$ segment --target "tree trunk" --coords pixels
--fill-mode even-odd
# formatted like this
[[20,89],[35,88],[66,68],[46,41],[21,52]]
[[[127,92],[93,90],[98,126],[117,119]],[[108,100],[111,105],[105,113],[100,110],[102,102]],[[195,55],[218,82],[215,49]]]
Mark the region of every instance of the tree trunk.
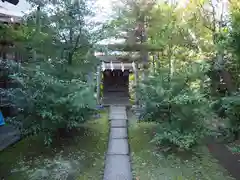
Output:
[[220,72],[223,80],[229,93],[232,93],[234,91],[234,87],[231,76],[229,72],[226,70],[224,69]]
[[73,54],[72,50],[73,51],[72,49],[73,45],[73,29],[74,28],[70,27],[69,32],[69,40],[70,38],[69,42],[68,46],[69,45],[68,49],[69,47],[68,52],[69,52],[68,55],[68,64],[71,65],[72,65]]
[[69,52],[68,55],[68,64],[71,65],[72,65],[73,57],[73,53]]
[[152,66],[153,70],[153,73],[155,73],[155,65],[156,63],[155,62],[157,58],[156,59],[156,54],[154,53],[152,57],[153,57],[152,64],[153,68]]
[[[234,86],[230,73],[226,70],[225,66],[225,62],[223,53],[222,52],[218,52],[216,60],[214,66],[214,70],[219,72],[220,74],[220,78],[221,76],[220,80],[222,78],[224,83],[225,83],[226,88],[229,93],[232,93],[234,90],[235,89]],[[219,84],[221,83],[220,81]]]

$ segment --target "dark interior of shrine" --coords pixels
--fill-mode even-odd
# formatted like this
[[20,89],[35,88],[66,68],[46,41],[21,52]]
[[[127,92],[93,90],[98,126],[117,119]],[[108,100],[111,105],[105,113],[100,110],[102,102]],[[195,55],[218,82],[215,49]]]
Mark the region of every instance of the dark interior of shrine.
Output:
[[[124,101],[129,101],[129,70],[123,70],[125,71],[119,70],[105,70],[103,73],[103,99],[118,101],[120,100]],[[127,103],[129,102],[125,102]],[[112,99],[113,98],[115,99]]]

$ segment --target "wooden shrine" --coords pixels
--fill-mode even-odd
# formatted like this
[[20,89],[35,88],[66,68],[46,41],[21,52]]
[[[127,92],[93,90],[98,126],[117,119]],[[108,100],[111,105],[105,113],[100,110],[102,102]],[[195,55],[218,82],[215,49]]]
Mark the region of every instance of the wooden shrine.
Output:
[[[97,97],[98,103],[105,105],[126,105],[130,104],[129,99],[129,74],[133,73],[135,81],[133,86],[138,87],[139,73],[141,73],[141,78],[146,79],[148,75],[148,52],[162,51],[162,47],[156,47],[152,45],[147,44],[147,38],[144,20],[144,18],[137,19],[137,27],[121,35],[125,39],[125,43],[115,44],[108,44],[106,48],[110,51],[114,51],[121,52],[121,55],[114,55],[96,54],[96,56],[100,61],[97,72]],[[137,91],[135,93],[135,105],[139,104]],[[139,71],[141,66],[143,71]],[[101,84],[103,88],[101,90]]]
[[[98,80],[97,84],[98,93],[97,91],[98,97],[98,102],[105,105],[119,104],[124,105],[130,105],[129,84],[129,75],[136,72],[136,65],[134,62],[130,63],[131,62],[126,62],[126,57],[125,59],[125,63],[122,58],[121,56],[121,58],[109,56],[101,56],[100,60],[101,59],[102,59],[101,64],[98,68]],[[100,84],[102,84],[102,91],[100,94]],[[101,93],[102,97],[99,97]],[[113,60],[108,60],[111,59]]]

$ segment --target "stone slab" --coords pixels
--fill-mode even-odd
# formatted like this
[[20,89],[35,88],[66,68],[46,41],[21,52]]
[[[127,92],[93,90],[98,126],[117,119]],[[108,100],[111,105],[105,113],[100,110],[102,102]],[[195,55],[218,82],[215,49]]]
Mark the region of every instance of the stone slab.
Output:
[[110,120],[121,120],[122,119],[123,120],[127,120],[127,115],[125,114],[110,114],[109,117]]
[[127,155],[129,154],[129,150],[128,139],[113,139],[110,137],[109,139],[108,150],[107,154],[112,155]]
[[125,119],[121,120],[111,120],[110,122],[111,128],[118,127],[127,127],[127,120]]
[[125,106],[110,106],[110,111],[113,110],[124,110],[125,112],[126,108]]
[[114,139],[118,139],[127,138],[128,136],[127,132],[127,128],[125,127],[121,127],[119,128],[111,128],[110,133],[110,138]]
[[122,111],[110,111],[109,114],[122,114],[126,115],[127,114],[125,110],[120,110]]
[[116,114],[119,115],[117,114],[122,114],[126,115],[126,111],[111,111],[110,114]]
[[121,106],[111,106],[110,109],[109,115],[109,119],[115,120],[124,119],[124,120],[127,119],[126,108],[127,107]]
[[125,111],[126,109],[126,107],[124,106],[110,106],[110,112],[111,110],[116,111],[116,110],[119,111]]
[[132,175],[131,171],[130,158],[128,155],[107,155],[105,163],[104,176],[103,180],[132,180]]
[[0,151],[4,150],[4,149],[13,144],[17,142],[21,139],[20,131],[16,129],[12,126],[8,125],[2,125],[4,126],[0,126]]

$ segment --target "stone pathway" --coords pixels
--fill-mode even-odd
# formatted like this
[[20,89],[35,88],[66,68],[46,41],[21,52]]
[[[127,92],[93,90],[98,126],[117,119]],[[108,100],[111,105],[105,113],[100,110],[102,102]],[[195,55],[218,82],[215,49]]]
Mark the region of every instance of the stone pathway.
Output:
[[129,151],[128,137],[127,126],[127,118],[126,107],[124,106],[110,106],[109,116],[110,130],[108,148],[106,155],[105,164],[104,176],[103,180],[132,180],[131,165]]
[[20,140],[20,131],[9,125],[4,125],[0,126],[0,151],[4,150],[4,149]]

